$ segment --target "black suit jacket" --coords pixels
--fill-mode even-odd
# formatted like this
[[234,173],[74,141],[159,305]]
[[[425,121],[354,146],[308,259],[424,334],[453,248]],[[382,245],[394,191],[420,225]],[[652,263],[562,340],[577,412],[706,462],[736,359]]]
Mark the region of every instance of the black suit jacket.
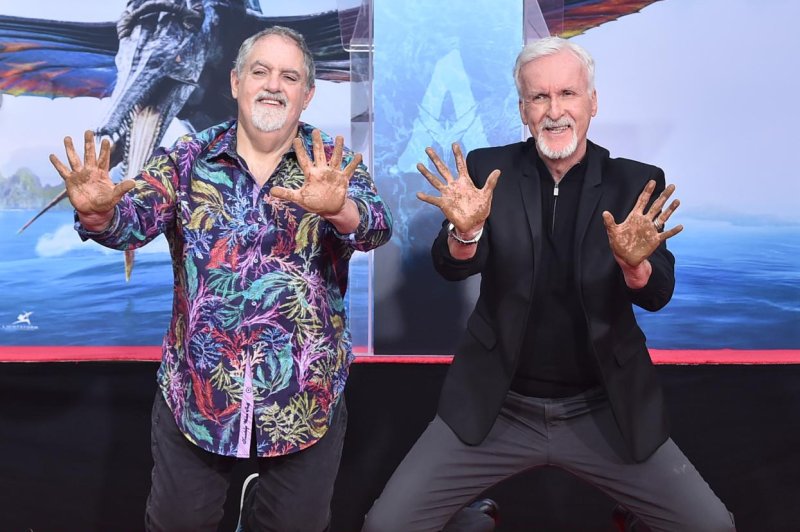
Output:
[[[497,417],[515,371],[528,319],[543,241],[540,181],[534,158],[535,146],[531,140],[501,147],[474,150],[467,157],[468,172],[480,188],[493,169],[502,171],[493,197],[492,208],[474,257],[465,261],[454,260],[447,248],[446,222],[433,245],[432,253],[435,269],[448,280],[460,280],[479,272],[482,276],[480,294],[443,385],[438,414],[466,444],[479,444],[486,436]],[[631,160],[610,158],[608,150],[589,142],[587,150],[587,167],[577,215],[575,242],[575,277],[592,349],[618,426],[633,461],[644,461],[668,436],[668,423],[661,389],[645,343],[645,337],[635,320],[632,304],[654,312],[670,301],[674,286],[674,258],[663,243],[650,258],[653,270],[648,285],[639,290],[629,290],[611,252],[601,213],[608,209],[618,223],[625,219],[649,179],[657,180],[653,200],[665,187],[664,174],[659,168]]]

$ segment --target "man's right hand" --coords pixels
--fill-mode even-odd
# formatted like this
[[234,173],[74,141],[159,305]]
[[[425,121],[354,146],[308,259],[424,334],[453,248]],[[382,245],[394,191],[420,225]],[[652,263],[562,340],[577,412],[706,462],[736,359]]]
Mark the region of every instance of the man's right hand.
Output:
[[93,131],[86,131],[84,135],[84,160],[82,164],[70,137],[65,137],[64,142],[69,169],[53,153],[49,157],[50,161],[65,182],[68,198],[78,214],[81,224],[89,231],[101,231],[107,228],[113,217],[115,206],[127,192],[134,188],[134,181],[129,179],[115,185],[110,178],[109,169],[111,145],[108,139],[102,139],[99,157],[95,153],[95,140]]
[[454,179],[447,167],[431,147],[426,148],[426,152],[443,179],[436,178],[422,163],[417,163],[417,168],[434,188],[440,192],[441,196],[437,197],[420,192],[416,193],[418,198],[441,209],[445,216],[455,227],[458,233],[468,238],[478,232],[483,226],[490,213],[493,192],[500,174],[500,170],[492,171],[482,189],[476,188],[467,171],[465,162],[459,145],[455,142],[452,147],[459,178]]

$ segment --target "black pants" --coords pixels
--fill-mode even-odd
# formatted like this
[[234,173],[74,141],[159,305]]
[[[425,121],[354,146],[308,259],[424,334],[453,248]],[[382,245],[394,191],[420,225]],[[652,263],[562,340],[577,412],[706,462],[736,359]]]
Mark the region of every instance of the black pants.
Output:
[[[239,458],[211,454],[189,442],[179,430],[160,392],[157,392],[152,412],[151,445],[154,463],[151,489],[146,506],[145,527],[149,532],[216,532],[223,517],[223,508],[230,482],[231,471]],[[347,412],[343,396],[336,407],[331,427],[321,440],[307,449],[284,456],[258,459],[259,478],[255,490],[242,511],[245,530],[256,532],[315,532],[327,529],[330,519],[330,504],[341,455],[347,421]]]

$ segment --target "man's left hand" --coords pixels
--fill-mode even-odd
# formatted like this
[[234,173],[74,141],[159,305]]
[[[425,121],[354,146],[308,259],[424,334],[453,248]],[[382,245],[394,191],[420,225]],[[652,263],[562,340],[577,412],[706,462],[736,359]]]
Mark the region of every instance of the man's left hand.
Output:
[[664,232],[664,225],[680,204],[678,199],[673,200],[667,209],[662,211],[663,207],[675,190],[675,185],[669,184],[649,208],[645,211],[656,185],[655,181],[650,180],[641,193],[634,207],[625,220],[621,224],[616,223],[611,213],[604,211],[602,215],[606,228],[611,248],[616,260],[623,269],[635,269],[653,253],[662,242],[682,231],[683,225],[678,225]]
[[335,138],[334,149],[329,162],[326,158],[320,131],[315,129],[312,133],[313,163],[309,158],[308,154],[300,138],[295,138],[293,144],[299,164],[305,176],[305,181],[299,189],[289,189],[282,187],[273,187],[270,192],[273,197],[293,202],[308,211],[327,218],[341,214],[345,207],[348,185],[362,159],[362,155],[357,152],[345,168],[341,169],[343,157],[343,139],[340,135]]

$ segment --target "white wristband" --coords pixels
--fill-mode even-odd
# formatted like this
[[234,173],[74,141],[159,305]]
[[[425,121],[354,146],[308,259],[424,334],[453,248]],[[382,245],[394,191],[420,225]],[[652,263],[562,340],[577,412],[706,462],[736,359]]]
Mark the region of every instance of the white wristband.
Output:
[[448,235],[461,244],[468,245],[472,244],[476,244],[480,239],[483,233],[483,226],[472,239],[464,239],[459,236],[456,231],[453,223],[449,223],[448,228]]

